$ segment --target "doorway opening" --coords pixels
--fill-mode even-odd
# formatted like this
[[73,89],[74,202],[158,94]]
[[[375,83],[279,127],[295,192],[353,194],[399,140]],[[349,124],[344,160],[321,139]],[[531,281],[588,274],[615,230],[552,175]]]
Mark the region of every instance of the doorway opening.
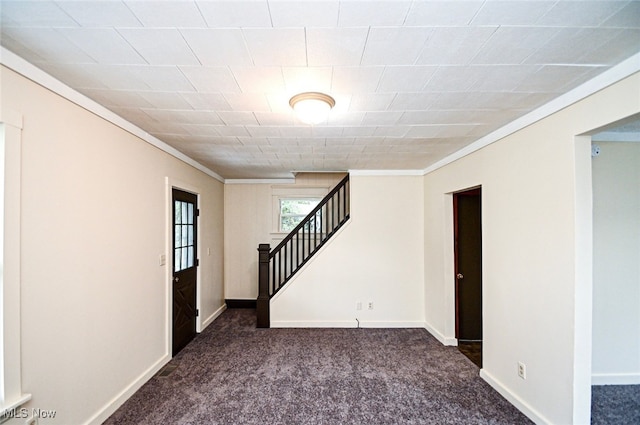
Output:
[[454,227],[455,295],[455,329],[459,350],[481,369],[482,367],[482,342],[483,338],[482,323],[482,231],[481,208],[481,187],[454,193],[453,200]]

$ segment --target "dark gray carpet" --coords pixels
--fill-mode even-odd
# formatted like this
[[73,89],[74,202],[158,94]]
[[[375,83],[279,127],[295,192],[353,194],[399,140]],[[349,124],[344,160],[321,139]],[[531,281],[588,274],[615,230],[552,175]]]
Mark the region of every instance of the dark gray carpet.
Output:
[[255,329],[255,310],[235,309],[226,311],[170,362],[178,367],[166,377],[156,375],[104,423],[109,425],[142,424],[403,424],[526,424],[531,422],[478,376],[478,368],[454,347],[444,347],[424,329]]
[[594,425],[621,425],[640,424],[640,385],[613,385],[609,386],[592,386],[592,419],[591,423]]

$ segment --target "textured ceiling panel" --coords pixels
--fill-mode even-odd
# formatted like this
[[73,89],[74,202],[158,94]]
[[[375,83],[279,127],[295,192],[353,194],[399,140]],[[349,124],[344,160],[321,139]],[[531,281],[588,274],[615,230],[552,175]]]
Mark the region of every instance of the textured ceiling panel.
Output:
[[[291,176],[292,171],[318,171],[356,169],[423,169],[640,52],[640,1],[519,1],[477,0],[464,1],[398,0],[270,0],[236,1],[215,0],[107,1],[0,0],[1,45],[226,178],[274,178]],[[331,95],[337,101],[327,120],[312,127],[296,119],[288,103],[293,94],[315,90]]]

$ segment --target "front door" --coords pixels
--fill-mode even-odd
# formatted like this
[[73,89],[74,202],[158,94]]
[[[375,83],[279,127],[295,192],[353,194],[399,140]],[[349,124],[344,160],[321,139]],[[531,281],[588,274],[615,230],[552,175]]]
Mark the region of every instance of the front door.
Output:
[[174,356],[192,340],[196,333],[196,319],[198,312],[196,306],[196,284],[197,274],[196,270],[198,263],[196,256],[197,252],[197,195],[173,188],[173,308],[172,325],[173,331],[172,352]]
[[459,341],[482,341],[482,245],[481,222],[481,188],[471,190],[454,194],[455,263],[456,281],[455,285],[456,297],[456,336]]

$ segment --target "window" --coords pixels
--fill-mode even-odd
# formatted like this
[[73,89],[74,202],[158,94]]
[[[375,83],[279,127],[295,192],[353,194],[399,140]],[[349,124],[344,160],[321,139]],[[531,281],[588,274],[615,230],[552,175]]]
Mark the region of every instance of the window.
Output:
[[174,273],[194,266],[195,249],[194,236],[194,204],[192,203],[179,200],[174,200]]
[[279,228],[280,232],[290,232],[317,206],[321,199],[319,198],[280,198],[280,223]]

